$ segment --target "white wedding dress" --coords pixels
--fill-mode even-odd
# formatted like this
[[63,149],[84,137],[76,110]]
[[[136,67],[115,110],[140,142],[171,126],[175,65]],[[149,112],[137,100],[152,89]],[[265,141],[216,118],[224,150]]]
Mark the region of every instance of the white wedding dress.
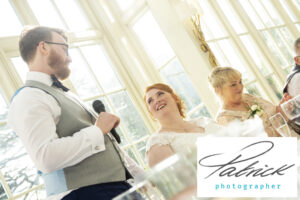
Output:
[[[258,117],[254,119],[243,121],[245,122],[233,122],[231,126],[227,127],[222,126],[218,124],[213,120],[205,117],[201,117],[199,118],[188,121],[197,124],[205,129],[205,133],[189,133],[167,132],[155,133],[151,136],[147,142],[146,147],[146,153],[150,150],[152,146],[157,145],[168,145],[172,148],[175,153],[184,153],[187,148],[194,148],[198,137],[208,136],[225,137],[236,137],[234,136],[243,137],[267,137],[267,135],[264,131],[263,125],[261,121]],[[240,198],[211,198],[214,200],[232,200],[230,199],[239,200],[293,200],[299,200],[300,195],[298,198]],[[198,198],[201,199],[208,199],[206,198]],[[300,173],[300,169],[298,166],[299,171]]]
[[198,137],[202,137],[203,136],[208,135],[208,133],[214,133],[218,131],[222,126],[218,125],[214,120],[207,118],[203,117],[195,119],[189,121],[193,123],[194,123],[206,129],[204,133],[184,133],[170,132],[154,133],[149,139],[146,146],[146,152],[148,152],[152,146],[157,145],[170,145],[174,152],[179,153],[183,153],[187,147],[195,147],[196,143]]

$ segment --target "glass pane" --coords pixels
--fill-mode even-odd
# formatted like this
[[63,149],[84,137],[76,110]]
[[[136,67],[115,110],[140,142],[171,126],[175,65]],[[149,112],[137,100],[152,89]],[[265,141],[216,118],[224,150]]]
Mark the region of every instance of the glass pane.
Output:
[[146,162],[145,158],[146,150],[146,140],[143,141],[136,144],[136,148],[140,154],[144,162]]
[[138,22],[133,25],[133,29],[136,33],[144,46],[147,52],[153,61],[153,62],[157,68],[164,64],[169,60],[175,55],[169,44],[167,40],[161,31],[159,27],[151,13],[149,11],[141,17],[138,21]]
[[269,75],[271,76],[267,76],[266,79],[269,84],[271,87],[273,91],[276,95],[278,98],[279,99],[283,98],[282,97],[282,94],[280,85],[278,79],[274,76],[276,75]]
[[63,29],[66,29],[66,27],[60,17],[50,0],[27,0],[37,19],[40,25],[46,26],[55,27]]
[[210,42],[208,43],[217,60],[218,64],[221,66],[229,66],[229,63],[227,59],[223,53],[220,47],[217,42]]
[[82,56],[79,52],[78,49],[70,49],[69,51],[72,58],[72,62],[70,65],[71,72],[70,79],[75,88],[78,95],[82,98],[88,98],[94,96],[99,95],[102,93],[97,86],[97,84],[93,77],[91,73],[88,69],[87,65]]
[[[286,12],[285,13],[290,17],[293,22],[295,22],[299,20],[297,16],[292,10],[289,6],[287,1],[285,0],[280,0],[280,2]],[[295,5],[299,5],[299,3],[295,3],[294,5],[297,6]],[[298,2],[296,1],[298,0],[294,1],[294,2]],[[298,6],[298,10],[300,9]]]
[[261,95],[257,86],[256,83],[253,83],[246,85],[245,88],[248,93],[253,95],[260,96],[261,96]]
[[117,113],[116,114],[120,117],[121,121],[122,124],[125,125],[126,130],[129,134],[131,140],[134,141],[139,139],[149,134],[149,132],[142,119],[140,115],[135,108],[134,105],[128,95],[127,92],[123,91],[108,96]]
[[269,101],[270,101],[269,97],[266,94],[262,89],[260,85],[256,82],[253,82],[253,83],[245,85],[245,89],[247,93],[248,92],[250,94],[258,96],[263,98]]
[[285,39],[288,43],[288,47],[289,46],[291,50],[293,49],[294,39],[289,30],[287,29],[289,28],[284,27],[279,29],[281,33],[281,34]]
[[278,43],[275,43],[275,42],[272,38],[268,32],[269,31],[265,31],[261,32],[262,35],[264,40],[266,43],[269,49],[272,53],[276,59],[279,63],[281,67],[285,68],[288,64],[287,60],[283,57],[280,51],[276,45]]
[[239,0],[240,3],[243,8],[243,9],[249,17],[252,22],[256,27],[258,29],[264,28],[263,24],[262,23],[252,6],[250,5],[248,0]]
[[217,0],[218,3],[222,9],[227,18],[227,19],[232,26],[236,32],[236,33],[240,34],[241,33],[245,33],[247,31],[243,23],[240,19],[240,18],[234,10],[231,5],[231,3],[227,0]]
[[161,74],[166,81],[182,99],[184,102],[187,108],[187,112],[189,111],[201,103],[201,101],[196,91],[189,78],[183,70],[181,66],[181,65],[177,59],[176,59],[170,63],[161,70]]
[[123,88],[116,74],[113,69],[114,67],[111,62],[109,58],[103,48],[99,45],[95,45],[91,46],[88,46],[80,48],[88,63],[92,69],[93,72],[97,78],[98,81],[101,85],[105,92],[110,92],[121,89]]
[[287,44],[281,34],[279,30],[275,29],[270,29],[269,32],[273,37],[282,53],[285,58],[290,64],[294,62],[293,57],[293,45],[291,44]]
[[260,2],[260,0],[250,0],[252,1],[248,1],[252,4],[253,8],[258,12],[256,12],[260,17],[260,18],[262,21],[265,27],[269,27],[274,26],[274,24],[269,16],[267,12]]
[[15,133],[5,125],[1,125],[0,128],[0,152],[1,156],[0,161],[0,169],[3,174],[5,179],[11,190],[14,195],[16,195],[29,189],[40,184],[39,175],[38,177],[37,170],[27,154],[25,149],[19,140],[19,139]]
[[207,25],[207,29],[209,29],[211,33],[214,37],[214,39],[217,38],[224,37],[228,35],[225,29],[219,20],[219,19],[212,8],[207,0],[203,0],[201,1],[199,0],[200,5],[203,11],[204,9],[205,11],[202,17],[202,18],[208,26]]
[[11,60],[14,66],[23,82],[24,83],[26,79],[27,72],[29,72],[28,66],[27,65],[23,60],[21,57],[12,57]]
[[122,11],[125,11],[126,10],[136,2],[136,0],[125,0],[127,1],[123,0],[116,0],[117,3]]
[[39,200],[46,199],[46,192],[44,187],[41,188],[30,192],[29,193],[22,196],[18,198],[15,199],[17,200]]
[[293,5],[299,10],[300,10],[300,1],[298,0],[292,0]]
[[22,30],[22,26],[16,14],[9,1],[7,0],[1,0],[0,3],[0,26],[2,27],[0,30],[0,37],[5,36],[15,35],[19,35],[20,34]]
[[1,185],[1,180],[0,182],[0,200],[7,200],[8,198],[8,197],[5,192],[5,190],[2,184]]
[[252,60],[253,60],[260,71],[263,75],[267,75],[268,74],[272,72],[268,66],[267,62],[261,52],[252,38],[252,37],[248,35],[243,35],[245,36],[241,36],[240,38],[251,56]]
[[240,55],[238,50],[236,49],[234,45],[230,39],[224,39],[226,40],[221,40],[217,42],[219,46],[222,50],[225,56],[226,56],[230,66],[236,69],[242,73],[244,81],[247,82],[254,79],[252,73],[247,70],[244,60],[242,60],[242,56]]
[[202,107],[196,111],[192,113],[192,115],[188,117],[191,119],[197,118],[201,116],[202,116],[206,117],[211,118],[211,116],[206,107],[202,106],[204,107]]
[[214,37],[211,32],[209,28],[208,28],[209,26],[205,23],[206,22],[202,20],[200,23],[201,27],[202,30],[206,41],[212,40]]
[[264,8],[268,11],[269,15],[272,19],[273,23],[276,25],[280,25],[284,24],[283,20],[282,19],[275,8],[272,3],[272,0],[260,0],[260,1],[264,6]]
[[91,28],[91,26],[87,20],[82,10],[79,6],[76,0],[55,0],[55,2],[56,4],[67,24],[69,29],[76,31],[77,30],[84,30],[90,28]]
[[128,155],[137,163],[139,163],[134,152],[132,150],[133,147],[131,146],[129,147],[124,150],[127,154]]
[[8,105],[3,96],[2,95],[1,90],[0,93],[0,122],[5,121],[7,117],[8,111]]

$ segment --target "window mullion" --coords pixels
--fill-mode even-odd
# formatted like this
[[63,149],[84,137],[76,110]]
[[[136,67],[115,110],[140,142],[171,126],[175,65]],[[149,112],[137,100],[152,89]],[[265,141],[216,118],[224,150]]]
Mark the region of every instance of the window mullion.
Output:
[[4,176],[3,175],[0,169],[0,179],[7,195],[9,199],[10,198],[13,198],[13,195],[10,189],[10,188],[7,183]]
[[53,6],[53,7],[56,11],[61,20],[63,24],[63,26],[64,24],[66,28],[69,29],[69,27],[62,14],[54,1],[55,0],[50,0],[50,2]]
[[212,5],[212,6],[215,10],[224,26],[228,32],[232,37],[232,39],[240,51],[243,56],[243,57],[250,67],[250,71],[257,77],[257,81],[259,82],[263,89],[266,93],[269,98],[276,102],[277,101],[277,97],[276,97],[268,83],[267,83],[265,79],[257,68],[255,64],[251,58],[251,56],[247,50],[246,50],[244,45],[243,44],[243,43],[227,20],[226,21],[226,17],[222,11],[218,4],[215,0],[211,1],[209,1]]
[[[281,56],[285,59],[286,59],[285,55],[282,52],[280,47],[276,41],[276,40],[273,35],[268,31],[270,31],[274,30],[275,32],[276,27],[274,26],[276,26],[272,19],[272,18],[269,14],[267,10],[261,2],[259,2],[265,11],[267,16],[269,17],[273,24],[272,26],[268,27],[265,23],[261,16],[257,11],[251,1],[249,1],[249,3],[253,9],[263,25],[266,31],[265,31],[268,36],[273,42],[273,43],[278,49]],[[275,69],[283,69],[280,67],[281,68],[271,66],[271,68],[275,71],[277,70]],[[284,84],[285,79],[281,80],[283,81],[280,80],[281,84]],[[260,29],[258,32],[264,32],[264,31]],[[282,71],[280,74],[281,74],[284,73],[283,70]],[[280,77],[280,75],[279,74],[279,79]],[[285,23],[284,26],[286,26]]]
[[289,7],[292,11],[294,15],[296,15],[299,20],[300,18],[300,14],[299,10],[298,10],[296,5],[291,1],[293,0],[285,0],[287,3]]
[[[249,30],[250,35],[252,36],[257,43],[257,45],[260,50],[263,54],[264,57],[268,60],[271,65],[270,66],[275,73],[276,73],[277,77],[279,77],[280,84],[283,85],[284,82],[286,77],[285,78],[285,73],[281,67],[279,67],[280,65],[274,58],[274,56],[268,48],[266,48],[266,45],[261,36],[259,31],[256,29],[254,25],[247,16],[239,2],[235,0],[230,0],[230,3],[231,1],[233,7],[238,14],[241,18],[241,19]],[[278,100],[272,99],[273,100],[276,102]]]
[[[122,58],[115,53],[115,50],[111,44],[109,43],[108,38],[104,38],[103,41],[103,45],[106,50],[107,53],[111,59],[111,61],[115,67],[115,71],[117,71],[119,75],[119,77],[126,86],[126,90],[131,98],[133,102],[135,102],[136,109],[138,110],[141,115],[142,119],[146,122],[146,125],[149,130],[153,131],[155,126],[151,120],[147,115],[148,114],[146,110],[145,111],[145,106],[142,98],[141,97],[143,96],[144,88],[140,89],[140,88],[136,86],[137,82],[135,82],[134,77],[130,76],[130,72],[124,65]],[[135,75],[137,74],[135,73],[131,73]]]
[[275,0],[276,1],[269,1],[272,3],[280,17],[281,17],[286,24],[286,25],[292,34],[294,38],[297,38],[299,36],[299,32],[292,21],[288,16],[287,14],[283,13],[284,12],[285,12],[283,8],[282,7],[282,6],[279,1]]
[[22,80],[20,79],[18,74],[10,61],[6,56],[4,52],[0,49],[0,80],[2,91],[3,89],[4,96],[8,102],[18,88],[22,86],[23,84]]
[[34,14],[28,3],[29,2],[25,0],[19,1],[21,0],[10,0],[13,5],[13,6],[15,9],[19,18],[23,24],[24,25],[31,25],[35,24],[35,25],[39,24],[39,23]]

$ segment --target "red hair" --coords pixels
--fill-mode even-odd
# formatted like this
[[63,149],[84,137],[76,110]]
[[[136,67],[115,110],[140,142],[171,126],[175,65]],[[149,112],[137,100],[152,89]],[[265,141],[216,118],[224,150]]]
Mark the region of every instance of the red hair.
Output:
[[173,98],[175,101],[177,105],[177,107],[181,116],[184,118],[186,117],[185,114],[185,110],[186,108],[184,103],[181,98],[177,95],[169,85],[162,83],[158,83],[151,85],[147,87],[146,86],[144,98],[144,102],[146,105],[148,112],[152,115],[148,107],[146,100],[146,93],[153,89],[156,89],[164,91],[170,93]]

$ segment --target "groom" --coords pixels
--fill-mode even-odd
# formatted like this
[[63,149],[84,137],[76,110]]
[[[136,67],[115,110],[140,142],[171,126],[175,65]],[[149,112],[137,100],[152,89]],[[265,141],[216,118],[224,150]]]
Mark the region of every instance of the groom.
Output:
[[102,111],[98,116],[81,102],[78,97],[69,92],[67,88],[63,86],[59,80],[65,80],[70,74],[69,66],[71,59],[68,50],[67,38],[62,30],[53,28],[39,26],[34,28],[24,31],[20,37],[19,43],[20,53],[23,59],[28,65],[29,71],[25,85],[16,92],[10,107],[8,119],[9,126],[17,133],[35,165],[44,179],[47,195],[53,197],[50,199],[77,200],[108,200],[129,189],[130,185],[126,181],[139,173],[143,172],[129,157],[120,151],[119,146],[109,132],[118,126],[120,119],[116,116]]

